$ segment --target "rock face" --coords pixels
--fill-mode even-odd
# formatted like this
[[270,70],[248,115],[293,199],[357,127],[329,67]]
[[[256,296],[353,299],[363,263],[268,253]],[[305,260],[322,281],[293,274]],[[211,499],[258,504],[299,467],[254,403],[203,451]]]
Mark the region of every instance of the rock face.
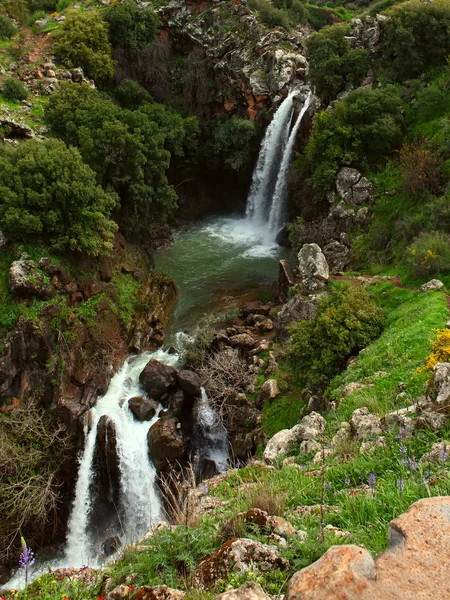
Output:
[[153,400],[148,399],[140,397],[136,397],[129,399],[128,404],[130,410],[136,418],[140,421],[144,421],[151,420],[155,415],[158,409],[158,403]]
[[140,376],[140,381],[150,398],[154,400],[159,400],[177,381],[178,371],[173,367],[159,362],[155,360],[151,360],[145,367]]
[[95,453],[94,458],[99,475],[104,496],[107,501],[117,504],[119,500],[120,486],[120,475],[119,460],[117,450],[117,443],[115,422],[106,415],[103,415],[98,422]]
[[274,326],[277,338],[280,341],[287,339],[289,336],[287,329],[288,326],[295,321],[312,320],[317,312],[317,302],[312,299],[306,299],[301,296],[301,294],[297,294],[296,296],[288,300],[288,301],[277,314],[274,319]]
[[355,169],[347,167],[343,167],[339,172],[336,179],[336,190],[338,197],[346,203],[354,205],[368,204],[372,202],[373,186],[369,180],[362,176],[360,172]]
[[298,267],[303,286],[309,292],[315,291],[321,288],[328,282],[329,276],[329,271],[328,264],[325,257],[320,248],[317,244],[313,243],[311,244],[304,244],[298,254]]
[[338,546],[330,548],[320,560],[294,575],[289,584],[285,598],[290,600],[369,600],[425,600],[450,597],[450,582],[447,571],[450,567],[450,497],[435,497],[420,500],[412,505],[408,511],[390,523],[388,535],[390,548],[374,561],[366,550],[355,546]]
[[370,413],[366,407],[363,407],[354,411],[350,418],[350,425],[353,437],[358,440],[366,440],[367,438],[374,437],[381,434],[381,419],[375,415]]
[[214,600],[270,600],[270,596],[266,595],[260,585],[252,581],[248,581],[242,586],[238,589],[229,591],[221,594],[217,596]]
[[[263,459],[267,462],[271,462],[287,454],[293,444],[303,442],[314,442],[316,437],[325,431],[326,423],[322,416],[317,413],[313,412],[303,418],[299,424],[290,429],[279,431],[270,439],[263,453]],[[310,444],[305,447],[305,451],[308,452],[320,448],[320,444],[317,448]]]
[[209,589],[215,585],[218,579],[226,578],[229,572],[233,571],[239,574],[243,574],[253,570],[264,572],[279,570],[283,570],[288,566],[284,559],[280,558],[278,550],[275,546],[268,545],[249,539],[243,538],[231,540],[222,545],[218,550],[201,562],[194,576],[194,586],[201,590]]
[[168,416],[164,416],[159,419],[150,429],[148,433],[148,443],[150,456],[157,471],[161,471],[165,468],[169,466],[171,461],[179,460],[183,458],[187,448],[187,444],[182,434],[180,424],[176,418]]

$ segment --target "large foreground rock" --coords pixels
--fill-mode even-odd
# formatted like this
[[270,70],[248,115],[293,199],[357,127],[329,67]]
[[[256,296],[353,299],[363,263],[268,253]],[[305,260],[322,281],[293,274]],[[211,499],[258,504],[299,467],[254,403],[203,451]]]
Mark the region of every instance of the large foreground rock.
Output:
[[172,462],[183,458],[185,454],[187,446],[182,434],[180,425],[177,418],[167,416],[160,419],[151,427],[148,433],[148,443],[150,456],[157,471],[161,471]]
[[298,254],[298,267],[301,280],[304,287],[307,291],[315,291],[325,285],[329,279],[329,268],[325,257],[320,247],[317,244],[314,243],[310,244],[304,244]]
[[155,360],[151,360],[145,367],[140,376],[140,381],[150,398],[154,400],[159,400],[177,381],[178,370],[173,367],[159,362]]
[[284,600],[425,600],[450,598],[450,579],[448,575],[450,567],[450,497],[434,497],[420,500],[411,506],[407,512],[390,523],[388,535],[390,548],[374,561],[368,551],[353,545],[332,547],[316,562],[295,574],[289,584]]

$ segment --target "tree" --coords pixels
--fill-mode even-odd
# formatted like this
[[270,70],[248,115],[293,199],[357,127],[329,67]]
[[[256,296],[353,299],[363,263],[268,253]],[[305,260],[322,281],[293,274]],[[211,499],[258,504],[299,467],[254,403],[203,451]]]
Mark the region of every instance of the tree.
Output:
[[8,40],[16,34],[17,28],[9,17],[0,14],[0,39],[4,40]]
[[82,161],[79,151],[74,148],[69,148],[61,141],[52,139],[41,143],[35,140],[26,141],[16,148],[5,150],[0,154],[0,216],[1,228],[10,239],[20,241],[41,239],[58,250],[76,250],[95,255],[106,253],[111,249],[113,233],[117,228],[115,223],[108,217],[117,203],[117,197],[114,193],[106,192],[96,184],[94,172]]
[[21,22],[25,19],[28,14],[28,7],[27,0],[0,0],[0,14],[5,14],[8,16]]
[[350,50],[346,36],[349,32],[348,25],[339,24],[325,27],[310,37],[308,43],[308,52],[310,68],[310,79],[318,95],[324,100],[328,102],[336,97],[345,87],[349,83],[356,86],[367,73],[369,66],[368,52],[364,49]]
[[109,25],[109,34],[111,42],[114,48],[119,48],[135,56],[149,43],[153,40],[157,29],[160,23],[159,18],[152,6],[142,7],[138,6],[135,0],[124,0],[123,2],[114,4],[104,12],[104,18]]
[[108,80],[114,74],[115,64],[111,57],[111,46],[108,36],[108,25],[97,11],[87,11],[87,12],[70,15],[63,24],[61,29],[55,37],[54,52],[60,55],[63,61],[70,67],[82,67],[88,76],[99,81]]
[[248,119],[244,119],[236,117],[218,121],[213,130],[213,151],[219,161],[233,172],[241,172],[248,164],[250,157],[250,146],[255,137],[256,131],[255,122]]
[[28,90],[24,83],[18,79],[14,78],[7,78],[3,84],[3,95],[7,98],[11,100],[21,101],[28,97]]

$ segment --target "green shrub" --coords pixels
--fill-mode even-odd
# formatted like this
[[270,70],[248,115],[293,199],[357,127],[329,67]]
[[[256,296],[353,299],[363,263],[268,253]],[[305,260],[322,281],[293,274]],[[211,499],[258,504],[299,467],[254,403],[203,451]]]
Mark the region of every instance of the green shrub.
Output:
[[63,61],[70,67],[82,67],[88,76],[98,81],[108,80],[114,74],[115,64],[111,57],[111,46],[108,36],[108,25],[96,10],[70,15],[65,21],[55,37],[54,52],[60,55]]
[[14,78],[8,78],[3,85],[3,94],[7,99],[19,101],[26,99],[28,96],[28,90],[24,83],[18,79]]
[[406,265],[411,273],[416,276],[425,276],[444,275],[450,273],[450,240],[449,236],[438,232],[422,232],[410,246],[406,249],[405,261]]
[[4,40],[8,40],[12,38],[15,34],[17,30],[16,27],[10,18],[4,15],[0,15],[0,39]]
[[6,14],[8,16],[21,22],[25,19],[28,13],[28,7],[27,0],[0,0],[0,13]]
[[153,103],[153,99],[147,90],[144,88],[137,82],[133,80],[125,79],[113,91],[114,96],[120,103],[124,107],[133,110],[146,103]]
[[346,36],[350,33],[347,25],[339,24],[324,28],[310,37],[308,41],[308,52],[310,68],[310,79],[318,95],[324,100],[329,101],[335,98],[349,83],[356,86],[367,73],[369,65],[368,51],[364,49],[350,50]]
[[280,8],[276,8],[272,3],[267,0],[250,0],[249,5],[252,9],[257,10],[260,20],[271,28],[276,26],[280,26],[288,30],[290,29],[289,17],[286,11]]
[[288,349],[288,354],[293,371],[302,384],[314,386],[325,386],[331,378],[344,368],[347,359],[358,352],[381,334],[384,324],[383,312],[362,286],[354,287],[346,285],[335,289],[319,303],[317,314],[313,320],[294,323],[290,328],[291,339]]
[[238,173],[245,169],[249,162],[250,158],[250,148],[256,134],[256,129],[255,122],[251,120],[233,117],[231,119],[219,120],[216,124],[213,131],[213,151],[218,161],[232,171]]
[[3,151],[0,155],[0,216],[2,229],[11,241],[44,241],[60,251],[77,250],[96,255],[108,252],[112,246],[112,239],[116,226],[109,216],[117,201],[116,195],[110,192],[106,193],[96,184],[94,172],[83,162],[77,149],[67,147],[62,141],[51,139],[44,142],[32,140],[24,142],[14,149]]
[[389,18],[383,25],[380,46],[382,62],[393,81],[400,81],[417,77],[429,67],[445,64],[447,57],[450,52],[450,2],[446,0],[440,0],[430,3],[424,3],[419,0],[413,0],[394,6],[390,12]]
[[32,27],[35,23],[37,20],[44,19],[46,16],[46,12],[42,10],[38,10],[38,11],[33,12],[27,19],[26,23],[28,27]]
[[57,0],[28,0],[29,9],[32,11],[45,11],[46,13],[55,11],[57,8]]
[[148,44],[152,41],[160,22],[158,16],[152,6],[143,8],[137,4],[136,0],[124,0],[124,2],[114,4],[104,12],[104,19],[109,23],[109,33],[111,42],[113,47],[122,49],[134,55],[136,55]]

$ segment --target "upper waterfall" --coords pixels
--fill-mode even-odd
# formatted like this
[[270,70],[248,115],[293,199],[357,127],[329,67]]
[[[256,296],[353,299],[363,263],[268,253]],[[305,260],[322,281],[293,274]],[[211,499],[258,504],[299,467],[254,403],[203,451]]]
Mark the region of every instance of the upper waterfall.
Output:
[[311,99],[311,91],[308,95],[292,129],[292,122],[294,114],[294,97],[298,95],[299,90],[292,90],[280,105],[266,131],[262,142],[258,159],[253,175],[246,208],[246,218],[258,225],[267,225],[270,238],[274,243],[278,233],[282,226],[287,194],[287,183],[286,178],[294,147],[297,134],[304,116],[309,107]]

